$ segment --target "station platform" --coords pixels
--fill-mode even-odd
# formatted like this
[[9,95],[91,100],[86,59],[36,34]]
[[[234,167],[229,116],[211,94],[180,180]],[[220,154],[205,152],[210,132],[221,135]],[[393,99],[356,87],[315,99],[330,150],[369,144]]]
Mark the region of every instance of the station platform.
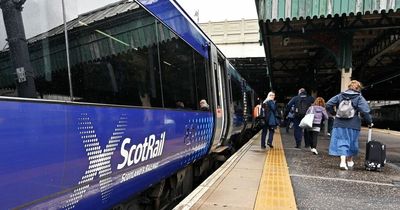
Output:
[[339,169],[339,157],[328,156],[329,137],[322,134],[318,137],[318,155],[314,155],[308,148],[294,148],[293,129],[288,134],[284,129],[277,129],[274,138],[273,149],[262,149],[260,145],[261,131],[256,135],[188,196],[173,209],[179,210],[190,209],[317,209],[400,209],[400,167],[391,163],[390,158],[395,162],[400,161],[400,142],[399,133],[393,132],[389,134],[385,131],[379,131],[384,135],[388,135],[390,145],[384,141],[391,149],[388,155],[389,164],[387,164],[382,172],[372,172],[364,170],[365,144],[367,130],[363,129],[360,136],[360,154],[354,159],[355,165],[353,169],[345,171]]

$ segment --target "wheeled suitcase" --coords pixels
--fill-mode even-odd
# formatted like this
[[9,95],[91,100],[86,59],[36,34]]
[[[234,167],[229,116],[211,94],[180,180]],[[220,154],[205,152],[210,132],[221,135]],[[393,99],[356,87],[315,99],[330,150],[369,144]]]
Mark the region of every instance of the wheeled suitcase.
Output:
[[368,138],[366,147],[365,168],[366,170],[371,171],[382,171],[383,168],[386,162],[386,146],[380,142],[378,141],[372,140],[372,128],[369,128],[368,133]]

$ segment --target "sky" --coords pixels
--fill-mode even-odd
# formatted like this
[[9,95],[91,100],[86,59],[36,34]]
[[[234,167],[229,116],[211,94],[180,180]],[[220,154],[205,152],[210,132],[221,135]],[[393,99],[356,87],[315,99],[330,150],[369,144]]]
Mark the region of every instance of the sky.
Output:
[[199,10],[199,22],[218,21],[230,20],[251,19],[257,19],[257,13],[255,4],[255,0],[176,0],[193,19],[196,20],[198,19],[194,16],[196,10]]

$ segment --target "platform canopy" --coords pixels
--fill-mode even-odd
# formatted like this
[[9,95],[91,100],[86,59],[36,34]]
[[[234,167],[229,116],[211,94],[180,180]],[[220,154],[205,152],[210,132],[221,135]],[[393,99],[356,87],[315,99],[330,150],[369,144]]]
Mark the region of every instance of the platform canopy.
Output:
[[341,71],[348,71],[352,72],[351,78],[359,80],[366,86],[362,93],[370,100],[399,100],[395,97],[400,94],[400,0],[255,0],[257,8],[262,41],[266,54],[267,70],[272,88],[281,93],[280,95],[290,96],[296,94],[299,87],[304,87],[313,92],[328,99],[335,94],[340,91]]
[[258,7],[259,15],[259,19],[265,21],[271,21],[289,18],[290,19],[322,18],[337,15],[342,15],[367,14],[372,13],[375,11],[379,12],[384,10],[385,11],[393,10],[395,11],[400,8],[400,0],[256,0]]

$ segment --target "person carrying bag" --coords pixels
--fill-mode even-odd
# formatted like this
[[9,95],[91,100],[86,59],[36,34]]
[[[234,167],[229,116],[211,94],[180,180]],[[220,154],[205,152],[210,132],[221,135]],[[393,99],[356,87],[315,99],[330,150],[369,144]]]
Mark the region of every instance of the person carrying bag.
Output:
[[316,155],[318,154],[317,148],[316,150],[318,139],[318,135],[321,130],[322,125],[324,121],[328,119],[328,115],[326,110],[325,107],[325,100],[321,97],[317,97],[312,106],[308,109],[307,113],[312,113],[313,116],[312,127],[310,127],[306,128],[304,132],[307,133],[309,138],[305,140],[310,146],[310,151]]
[[273,138],[274,132],[278,125],[279,125],[277,108],[275,100],[275,93],[271,91],[272,92],[269,92],[267,97],[264,101],[262,106],[263,108],[265,123],[263,127],[262,126],[261,144],[261,148],[265,150],[266,146],[265,144],[266,142],[267,135],[268,133],[268,138],[267,145],[271,148],[273,148]]
[[310,109],[311,107],[311,112],[305,115],[300,122],[299,127],[306,129],[308,128],[312,128],[313,126],[314,116],[315,116],[313,107],[311,105]]

